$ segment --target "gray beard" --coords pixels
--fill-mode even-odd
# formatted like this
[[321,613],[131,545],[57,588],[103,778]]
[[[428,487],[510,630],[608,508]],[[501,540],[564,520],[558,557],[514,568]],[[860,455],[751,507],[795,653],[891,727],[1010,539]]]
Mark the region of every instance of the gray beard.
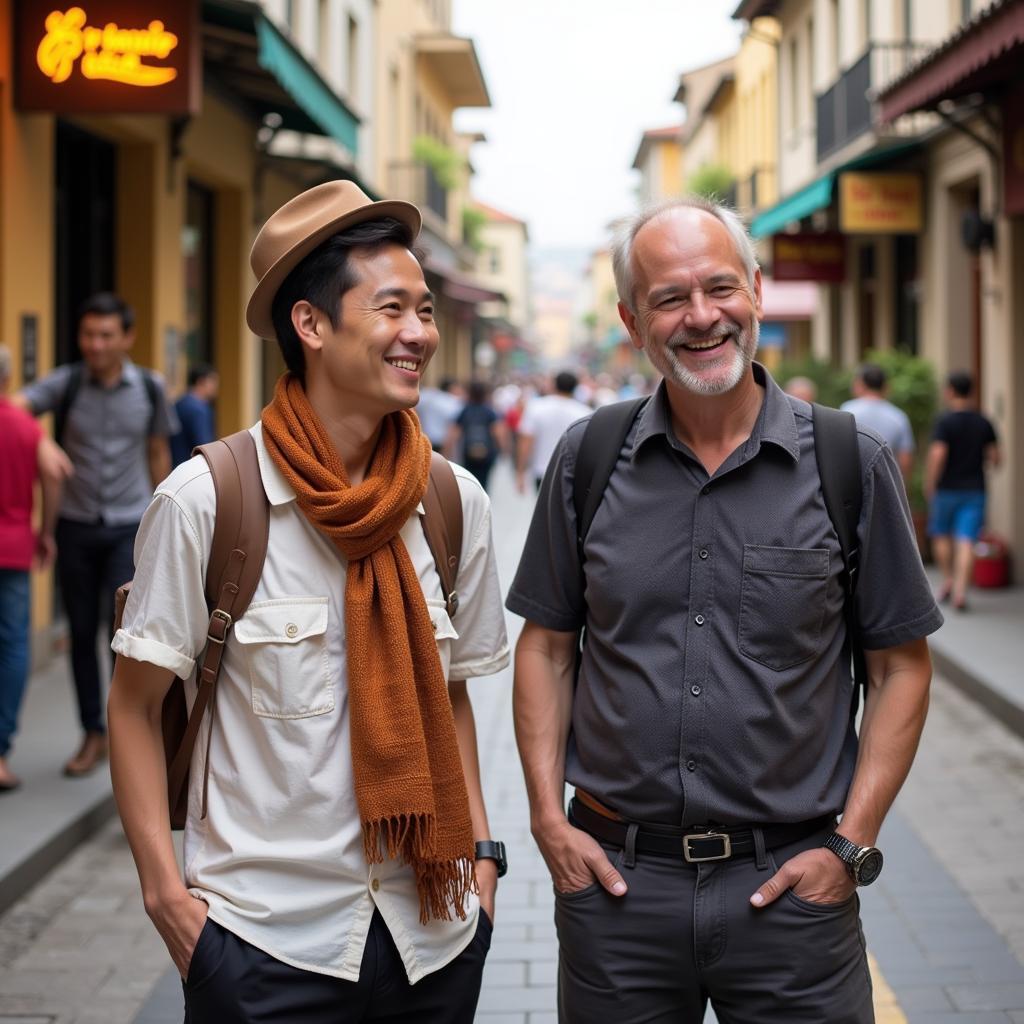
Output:
[[709,380],[688,370],[677,357],[675,349],[686,339],[677,335],[663,349],[667,371],[666,376],[675,384],[695,394],[703,396],[713,396],[727,393],[738,385],[750,368],[759,341],[759,322],[752,317],[751,328],[737,332],[725,331],[718,336],[729,338],[734,347],[734,352],[725,354],[707,367],[707,369],[717,368],[721,361],[732,356],[731,366],[728,374],[723,378]]

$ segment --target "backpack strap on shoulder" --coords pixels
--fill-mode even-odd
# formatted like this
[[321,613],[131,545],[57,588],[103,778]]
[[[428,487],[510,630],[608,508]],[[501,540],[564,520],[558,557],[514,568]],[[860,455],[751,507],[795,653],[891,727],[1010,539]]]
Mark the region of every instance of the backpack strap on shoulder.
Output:
[[603,498],[605,489],[617,462],[625,439],[633,423],[648,400],[647,396],[600,407],[593,413],[586,425],[576,458],[573,483],[573,501],[577,526],[577,543],[580,566],[584,563],[583,546],[597,510]]
[[857,532],[862,506],[862,477],[856,421],[853,414],[812,403],[812,413],[815,453],[825,505],[839,540],[843,559],[844,614],[846,619],[848,647],[853,660],[854,678],[853,714],[856,714],[861,692],[867,693],[867,670],[856,612],[855,599],[859,570],[860,555]]
[[147,436],[152,436],[160,398],[160,386],[152,372],[144,367],[139,367],[150,406],[150,414],[147,426]]
[[63,438],[70,410],[81,387],[85,371],[83,362],[79,361],[71,365],[65,389],[54,411],[54,439],[58,444],[63,445]]
[[[209,706],[212,736],[215,692],[226,640],[233,623],[245,613],[261,577],[267,550],[269,530],[269,506],[262,483],[255,443],[247,430],[196,448],[209,464],[216,494],[216,516],[206,575],[205,592],[210,613],[207,640],[197,675],[197,695],[179,747],[168,768],[168,795],[172,814],[182,800],[188,805],[185,784],[198,731],[205,712]],[[209,745],[204,773],[202,817],[206,817],[206,798],[209,768]]]
[[449,462],[440,453],[432,452],[428,484],[422,500],[424,510],[421,519],[424,535],[434,559],[449,617],[453,619],[458,610],[459,598],[456,586],[461,556],[463,535],[463,507],[457,480]]

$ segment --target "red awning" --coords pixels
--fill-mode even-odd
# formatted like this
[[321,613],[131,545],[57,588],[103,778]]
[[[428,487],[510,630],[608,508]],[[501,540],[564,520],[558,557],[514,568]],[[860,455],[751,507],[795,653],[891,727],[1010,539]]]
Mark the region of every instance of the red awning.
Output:
[[942,100],[959,98],[1019,79],[1021,59],[1024,55],[1024,0],[997,0],[880,93],[878,98],[880,119],[884,124],[910,112],[935,108]]

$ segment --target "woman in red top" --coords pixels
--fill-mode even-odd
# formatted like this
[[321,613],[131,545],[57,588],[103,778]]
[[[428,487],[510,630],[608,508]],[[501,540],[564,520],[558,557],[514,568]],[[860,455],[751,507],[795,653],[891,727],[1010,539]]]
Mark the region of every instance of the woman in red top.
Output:
[[[8,348],[0,344],[0,793],[16,788],[21,781],[8,769],[7,760],[28,673],[29,618],[29,574],[34,558],[41,569],[51,565],[55,552],[54,533],[62,481],[69,471],[70,465],[60,448],[45,436],[33,418],[8,400],[6,394],[11,376],[11,356]],[[37,537],[32,526],[34,484],[37,476],[42,486],[42,527]]]

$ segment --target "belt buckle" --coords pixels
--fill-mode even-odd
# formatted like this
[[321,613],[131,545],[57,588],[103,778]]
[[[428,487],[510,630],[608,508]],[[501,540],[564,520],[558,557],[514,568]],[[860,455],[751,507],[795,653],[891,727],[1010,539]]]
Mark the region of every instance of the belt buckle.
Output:
[[[731,839],[729,835],[724,833],[706,832],[708,833],[692,833],[683,836],[682,843],[684,860],[688,863],[700,863],[727,859],[731,857]],[[720,840],[722,852],[710,855],[700,855],[691,853],[690,844],[694,840]]]

